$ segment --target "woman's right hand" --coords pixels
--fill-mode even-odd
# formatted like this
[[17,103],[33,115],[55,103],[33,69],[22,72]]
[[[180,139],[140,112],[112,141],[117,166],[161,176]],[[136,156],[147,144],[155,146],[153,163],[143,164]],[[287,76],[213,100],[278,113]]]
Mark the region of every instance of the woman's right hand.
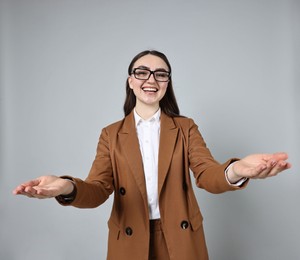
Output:
[[36,179],[23,183],[18,186],[13,190],[13,194],[18,195],[24,195],[31,198],[37,198],[42,199],[55,197],[59,195],[64,195],[69,194],[73,191],[74,187],[73,183],[70,180],[61,178],[56,176],[51,175],[49,176],[42,176]]

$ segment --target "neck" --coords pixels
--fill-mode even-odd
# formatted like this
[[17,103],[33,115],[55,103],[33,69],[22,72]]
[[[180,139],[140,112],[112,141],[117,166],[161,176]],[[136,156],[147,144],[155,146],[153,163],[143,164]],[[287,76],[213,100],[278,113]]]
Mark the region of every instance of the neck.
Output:
[[135,109],[137,113],[142,119],[146,120],[153,116],[158,110],[159,108],[159,106],[149,106],[137,105],[136,104]]

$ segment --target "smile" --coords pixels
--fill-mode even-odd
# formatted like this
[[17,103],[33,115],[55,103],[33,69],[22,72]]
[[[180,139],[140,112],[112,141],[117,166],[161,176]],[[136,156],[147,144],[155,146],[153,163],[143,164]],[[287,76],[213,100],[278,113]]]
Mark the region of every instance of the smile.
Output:
[[156,92],[159,90],[157,88],[149,87],[142,87],[142,90],[146,92]]

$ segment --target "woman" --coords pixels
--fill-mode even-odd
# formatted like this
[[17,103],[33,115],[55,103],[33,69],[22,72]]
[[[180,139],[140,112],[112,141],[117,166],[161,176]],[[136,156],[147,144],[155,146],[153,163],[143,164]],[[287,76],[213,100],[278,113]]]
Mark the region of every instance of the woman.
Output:
[[208,255],[202,225],[202,216],[193,191],[190,176],[190,169],[193,173],[197,186],[213,193],[219,193],[231,190],[237,190],[246,186],[249,179],[271,177],[292,166],[287,162],[287,154],[283,153],[250,155],[240,160],[232,159],[223,164],[216,162],[209,151],[192,119],[180,116],[172,85],[171,74],[171,67],[165,55],[157,51],[144,51],[135,56],[128,68],[129,75],[126,84],[126,98],[124,106],[125,118],[103,129],[99,139],[96,156],[86,181],[69,176],[44,176],[22,184],[15,189],[13,193],[38,198],[48,198],[55,197],[63,205],[70,205],[82,208],[90,208],[100,206],[114,191],[114,202],[109,222],[108,259],[137,260],[147,259],[202,260],[208,259]]

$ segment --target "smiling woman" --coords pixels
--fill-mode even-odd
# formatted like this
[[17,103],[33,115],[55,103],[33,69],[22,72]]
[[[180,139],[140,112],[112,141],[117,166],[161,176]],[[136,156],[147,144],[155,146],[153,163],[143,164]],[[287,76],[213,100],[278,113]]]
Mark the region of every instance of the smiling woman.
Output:
[[171,67],[165,55],[157,51],[144,51],[136,56],[129,65],[124,108],[125,118],[104,128],[100,136],[96,156],[88,176],[85,180],[69,176],[43,176],[20,185],[15,189],[14,193],[36,198],[48,198],[55,197],[60,204],[74,206],[80,208],[92,208],[103,204],[114,191],[114,203],[108,224],[109,228],[108,251],[107,259],[112,260],[120,259],[125,260],[166,260],[171,259],[208,260],[208,253],[202,223],[203,218],[194,193],[190,173],[190,169],[194,176],[197,187],[202,188],[212,193],[220,193],[244,188],[250,179],[271,177],[291,167],[286,153],[264,154],[254,154],[241,159],[230,159],[221,165],[215,160],[207,147],[196,125],[192,119],[180,115],[173,89],[171,75]]
[[[136,79],[137,77],[134,72],[134,68],[143,68],[148,70],[150,69],[149,64],[143,64],[146,58],[150,60],[146,62],[153,62],[152,66],[158,66],[152,70],[155,70],[168,72],[168,80],[164,81],[157,81],[156,85],[161,84],[159,85],[163,87],[167,86],[167,89],[165,91],[166,94],[159,100],[161,110],[165,113],[170,116],[178,116],[180,113],[175,96],[172,83],[171,74],[172,69],[170,64],[167,58],[163,53],[153,50],[146,50],[136,55],[131,62],[128,68],[128,73],[129,77],[126,83],[126,97],[124,105],[124,110],[125,116],[131,114],[132,110],[136,105],[136,97],[134,92],[129,82],[132,81],[132,73]],[[151,73],[147,76],[151,77]],[[146,79],[149,80],[149,78]]]
[[[136,61],[133,66],[134,66],[133,73],[129,76],[128,81],[130,89],[132,89],[136,98],[136,102],[135,107],[136,111],[143,119],[147,119],[151,116],[159,109],[161,100],[165,95],[168,86],[168,82],[169,78],[167,72],[169,69],[166,63],[161,58],[151,54],[147,54]],[[163,75],[165,81],[157,81],[156,78],[157,72],[163,70],[165,71]],[[145,110],[145,106],[149,108]]]

